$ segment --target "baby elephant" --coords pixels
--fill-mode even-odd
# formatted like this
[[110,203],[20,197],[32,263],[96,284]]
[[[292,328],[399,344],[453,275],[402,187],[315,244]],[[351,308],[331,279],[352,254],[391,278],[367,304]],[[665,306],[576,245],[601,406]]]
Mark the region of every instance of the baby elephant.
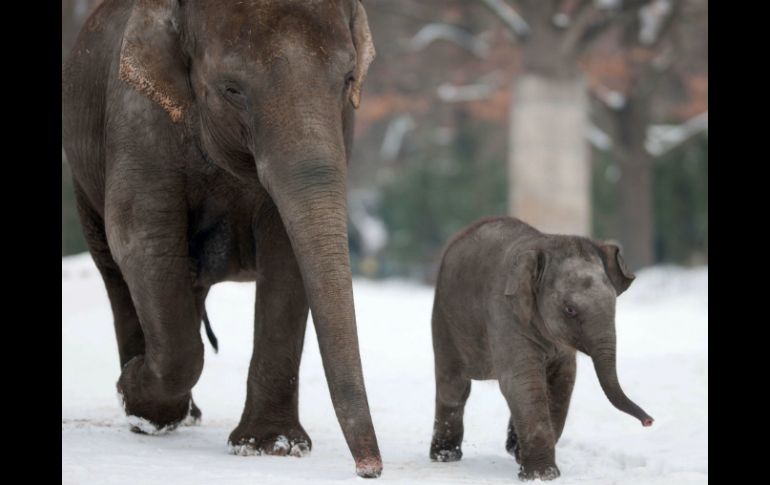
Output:
[[575,380],[576,349],[590,356],[603,391],[616,408],[639,419],[644,426],[650,426],[654,420],[625,395],[619,384],[616,372],[615,300],[635,279],[625,265],[616,245],[598,243],[584,237],[544,234],[515,218],[497,217],[480,220],[454,237],[445,251],[438,278],[432,318],[432,326],[436,379],[436,411],[430,456],[433,461],[456,461],[462,457],[463,413],[473,380],[496,379],[511,411],[506,447],[520,465],[519,478],[549,480],[559,476],[554,449],[563,429]]

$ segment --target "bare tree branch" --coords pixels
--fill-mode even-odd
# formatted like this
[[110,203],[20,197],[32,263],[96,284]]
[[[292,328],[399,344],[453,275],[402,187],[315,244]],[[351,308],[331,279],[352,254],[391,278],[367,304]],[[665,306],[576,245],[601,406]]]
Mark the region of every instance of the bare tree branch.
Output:
[[482,0],[482,2],[506,24],[517,38],[524,39],[530,34],[530,28],[528,24],[511,5],[503,0]]
[[606,10],[596,8],[594,5],[588,5],[580,9],[576,17],[563,35],[563,38],[560,44],[560,49],[563,54],[570,57],[574,57],[578,55],[588,43],[585,35],[590,32],[592,34],[591,39],[606,28],[610,23],[611,14]]
[[588,3],[586,0],[563,0],[557,9],[551,20],[556,27],[565,28],[571,24],[577,12]]
[[456,85],[446,82],[438,86],[437,93],[439,99],[445,102],[456,102],[475,101],[489,98],[490,95],[503,84],[503,77],[500,71],[494,71],[481,77],[474,84],[460,85]]
[[639,42],[643,45],[651,46],[655,44],[662,30],[667,18],[673,12],[673,6],[671,0],[653,0],[652,2],[640,8],[638,13],[640,26],[638,36]]
[[623,156],[625,152],[621,144],[616,141],[620,136],[619,128],[622,111],[611,107],[593,90],[589,90],[590,110],[591,119],[595,128],[602,131],[604,135],[608,137],[610,141],[608,149],[612,149],[615,152]]
[[589,122],[585,136],[593,146],[603,151],[610,151],[613,145],[612,140],[605,132],[594,124]]
[[409,42],[410,49],[415,52],[420,51],[436,40],[443,40],[452,42],[464,48],[478,57],[483,58],[487,58],[489,53],[490,47],[488,43],[464,30],[453,25],[442,23],[431,23],[421,28]]
[[385,161],[390,162],[396,159],[401,149],[406,134],[416,126],[414,120],[410,114],[402,114],[390,120],[385,133],[380,150],[380,158]]
[[420,9],[417,2],[398,2],[398,8],[391,7],[395,3],[390,0],[367,0],[366,5],[366,10],[377,11],[386,14],[425,22],[427,23],[435,20],[435,13],[432,12],[428,13],[424,12],[424,9]]
[[695,135],[708,130],[708,111],[687,120],[684,124],[673,126],[650,126],[647,131],[647,138],[645,144],[646,149],[652,156],[658,157],[679,146]]

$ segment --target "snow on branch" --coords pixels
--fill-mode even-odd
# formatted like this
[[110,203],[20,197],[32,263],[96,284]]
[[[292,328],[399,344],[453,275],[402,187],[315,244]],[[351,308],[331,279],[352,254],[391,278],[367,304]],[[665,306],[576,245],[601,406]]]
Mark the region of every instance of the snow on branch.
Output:
[[684,124],[674,126],[666,125],[650,126],[648,129],[645,147],[650,154],[657,157],[676,147],[698,133],[708,130],[708,113],[707,111],[688,120]]
[[612,141],[609,135],[599,128],[592,123],[589,123],[586,131],[585,136],[592,145],[600,150],[605,151],[609,151],[612,146]]
[[377,195],[367,191],[359,190],[350,193],[348,212],[351,224],[355,227],[360,237],[362,252],[366,255],[373,255],[377,253],[386,246],[388,239],[388,232],[384,222],[380,219],[371,215],[367,207],[368,203],[375,199]]
[[476,83],[459,86],[447,82],[443,83],[437,87],[437,94],[440,100],[446,102],[459,102],[476,101],[488,98],[495,90],[501,86],[503,82],[500,71],[494,71],[482,77]]
[[457,44],[480,58],[486,58],[489,53],[490,47],[488,43],[471,34],[464,30],[452,25],[443,23],[432,23],[424,26],[410,41],[410,49],[414,52],[422,50],[436,40],[443,40]]
[[598,9],[615,9],[621,6],[623,0],[595,0],[594,4],[595,4]]
[[488,97],[491,93],[492,89],[489,85],[481,83],[458,86],[448,83],[443,83],[436,88],[439,99],[446,102],[459,102],[480,100]]
[[627,100],[625,95],[618,91],[612,90],[603,85],[597,85],[593,92],[596,98],[609,108],[615,110],[619,110],[625,107]]
[[[658,157],[675,148],[697,134],[708,130],[708,113],[707,111],[688,120],[680,125],[653,125],[648,127],[645,148],[650,155]],[[593,124],[589,124],[584,137],[595,147],[603,151],[609,151],[613,146],[612,138],[604,131]]]
[[412,117],[407,114],[403,114],[390,121],[386,130],[380,150],[380,158],[385,161],[392,161],[396,159],[401,149],[405,135],[415,127],[415,123]]
[[552,21],[555,26],[561,28],[565,28],[570,25],[577,10],[580,6],[581,0],[564,0],[558,8],[556,13],[552,16]]
[[482,2],[506,24],[518,38],[524,38],[528,36],[530,31],[530,28],[528,24],[511,5],[503,0],[482,0]]
[[656,41],[661,31],[667,17],[673,10],[673,6],[671,0],[655,0],[640,8],[638,12],[640,22],[639,37],[639,42],[644,45],[653,45]]

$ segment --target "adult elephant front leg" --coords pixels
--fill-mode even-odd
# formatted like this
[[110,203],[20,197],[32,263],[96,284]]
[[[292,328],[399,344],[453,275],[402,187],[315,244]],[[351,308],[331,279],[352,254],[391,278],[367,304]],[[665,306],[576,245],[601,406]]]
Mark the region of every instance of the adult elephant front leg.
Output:
[[110,251],[106,237],[103,219],[92,206],[85,193],[75,180],[74,189],[79,216],[83,230],[83,234],[93,259],[103,279],[111,305],[113,315],[115,332],[117,340],[120,369],[133,358],[144,353],[144,337],[128,287]]
[[300,271],[288,237],[275,207],[271,205],[256,230],[257,252],[256,256],[257,282],[253,355],[249,370],[246,402],[240,423],[230,435],[228,444],[232,453],[245,456],[262,454],[302,456],[311,450],[311,440],[299,422],[298,409],[298,391],[299,369],[309,308]]
[[118,200],[108,200],[106,226],[110,249],[120,268],[131,294],[145,339],[145,353],[133,358],[124,365],[117,386],[134,431],[154,433],[173,429],[187,416],[191,408],[191,390],[200,376],[203,365],[203,346],[200,335],[200,325],[190,272],[186,234],[186,213],[183,206],[184,199],[168,195],[173,192],[173,187],[163,186],[162,197],[152,197],[153,187],[148,187],[141,197],[131,197]]

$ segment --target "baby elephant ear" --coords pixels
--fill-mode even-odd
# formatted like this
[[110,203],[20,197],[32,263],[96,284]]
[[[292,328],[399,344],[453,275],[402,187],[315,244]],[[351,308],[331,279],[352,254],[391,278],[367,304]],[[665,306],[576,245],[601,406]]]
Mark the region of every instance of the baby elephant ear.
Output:
[[120,54],[119,73],[120,79],[164,109],[175,123],[180,121],[191,99],[187,81],[184,56],[180,46],[177,22],[178,0],[136,0],[125,28]]
[[353,75],[353,82],[350,90],[349,99],[356,110],[360,105],[361,94],[363,83],[368,71],[369,66],[374,59],[376,54],[369,26],[366,12],[363,5],[360,0],[354,3],[354,12],[351,26],[353,43],[356,51],[356,66]]
[[537,250],[528,250],[517,255],[514,260],[512,269],[510,267],[505,288],[505,295],[510,298],[514,315],[521,324],[528,324],[532,320],[535,309],[535,293],[541,265],[538,261],[542,259]]
[[620,247],[616,244],[612,242],[605,242],[603,243],[594,243],[602,260],[606,273],[615,289],[618,296],[628,289],[636,276],[628,269],[622,256]]

